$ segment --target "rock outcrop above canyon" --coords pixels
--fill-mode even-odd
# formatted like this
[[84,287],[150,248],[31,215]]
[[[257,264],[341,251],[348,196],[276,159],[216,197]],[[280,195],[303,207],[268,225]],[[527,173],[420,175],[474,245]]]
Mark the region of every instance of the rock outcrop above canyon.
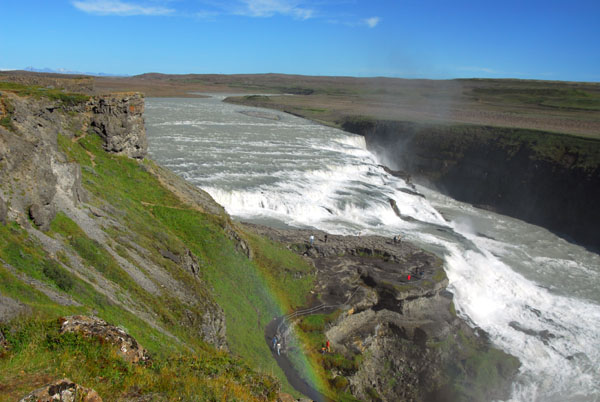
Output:
[[144,101],[140,94],[135,93],[117,96],[113,95],[105,95],[96,97],[92,103],[88,105],[91,112],[90,122],[90,126],[104,141],[104,149],[109,152],[121,153],[133,158],[142,158],[146,156],[148,147],[145,130],[143,117],[144,107]]
[[[254,231],[282,243],[287,244],[289,248],[311,260],[317,269],[316,304],[322,303],[330,309],[340,309],[338,317],[326,327],[325,334],[335,352],[356,360],[358,355],[361,362],[357,367],[339,369],[336,374],[347,378],[353,395],[362,400],[374,399],[387,401],[406,400],[457,400],[473,398],[477,400],[503,399],[509,397],[509,387],[519,365],[517,360],[492,347],[482,332],[471,328],[454,312],[451,293],[446,290],[448,282],[440,259],[406,242],[377,236],[340,236],[312,230],[286,230],[246,224]],[[475,363],[479,368],[491,374],[483,380],[473,369]],[[311,246],[311,234],[315,238]]]

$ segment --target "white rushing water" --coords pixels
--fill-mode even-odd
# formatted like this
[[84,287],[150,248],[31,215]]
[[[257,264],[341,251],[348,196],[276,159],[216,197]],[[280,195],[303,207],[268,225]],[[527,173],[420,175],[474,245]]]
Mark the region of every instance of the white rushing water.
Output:
[[[541,228],[456,201],[428,189],[417,187],[424,197],[414,194],[414,189],[402,180],[387,174],[378,163],[377,156],[367,151],[363,138],[279,112],[242,113],[253,109],[222,103],[220,97],[204,99],[146,99],[146,120],[151,154],[154,159],[210,193],[233,217],[265,224],[316,228],[338,234],[377,234],[390,237],[397,234],[443,257],[458,313],[471,323],[487,332],[494,344],[518,358],[522,365],[511,399],[522,401],[599,401],[600,395],[600,256],[563,240]],[[396,202],[403,218],[398,217],[390,206],[390,199]]]

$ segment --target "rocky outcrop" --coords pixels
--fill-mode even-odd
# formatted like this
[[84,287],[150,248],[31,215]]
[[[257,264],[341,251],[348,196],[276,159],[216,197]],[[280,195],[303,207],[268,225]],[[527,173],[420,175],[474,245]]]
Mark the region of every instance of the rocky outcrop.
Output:
[[196,328],[200,327],[200,334],[201,338],[218,349],[222,349],[227,350],[226,325],[225,315],[221,307],[216,305],[211,309],[207,309],[202,317],[201,322],[195,325]]
[[[203,312],[198,313],[198,310],[190,306],[184,310],[184,318],[181,324],[198,332],[198,335],[206,342],[213,345],[218,349],[228,349],[226,335],[226,322],[224,312],[220,306],[208,300],[203,300],[204,305]],[[159,249],[159,253],[165,258],[176,264],[184,271],[190,273],[195,280],[202,280],[200,269],[200,265],[197,258],[187,247],[181,254],[177,254],[165,249]]]
[[189,272],[195,277],[199,276],[200,271],[200,267],[197,259],[193,253],[189,249],[185,249],[182,254],[176,254],[168,250],[160,249],[159,251],[162,256],[170,260],[181,267],[185,271]]
[[25,223],[30,219],[36,226],[43,230],[47,229],[57,210],[55,198],[60,187],[67,187],[74,203],[79,203],[84,193],[80,181],[81,174],[79,165],[68,163],[64,155],[59,152],[57,142],[58,132],[68,125],[66,114],[61,111],[56,101],[45,99],[24,98],[8,93],[2,93],[2,98],[12,105],[11,119],[12,123],[12,131],[0,127],[0,183],[0,199],[4,200],[0,204],[10,205],[6,212],[0,214],[9,219]]
[[75,383],[67,378],[63,378],[34,391],[22,398],[19,402],[53,402],[57,401],[66,402],[102,402],[102,399],[97,392],[92,389],[87,388]]
[[4,353],[8,350],[9,346],[7,340],[1,330],[0,332],[0,357],[2,357]]
[[109,324],[105,321],[96,317],[80,316],[68,316],[60,319],[61,325],[60,332],[61,334],[69,332],[81,334],[85,337],[89,337],[96,338],[113,345],[117,346],[120,355],[127,361],[132,363],[147,362],[150,358],[146,350],[130,335],[123,330],[119,328]]
[[4,91],[1,95],[2,103],[10,105],[10,114],[7,107],[2,109],[0,118],[8,119],[11,123],[0,127],[0,223],[10,219],[24,223],[29,220],[42,230],[47,230],[57,211],[56,192],[61,192],[76,205],[85,200],[86,195],[81,183],[81,167],[77,164],[69,163],[58,147],[58,134],[72,138],[84,135],[89,126],[100,135],[107,151],[123,154],[133,158],[143,158],[147,152],[147,143],[143,117],[144,105],[143,98],[138,94],[108,95],[81,99],[79,103],[65,104],[49,98],[22,97]]
[[[324,330],[334,352],[354,361],[359,357],[360,363],[354,367],[343,366],[331,368],[333,376],[345,377],[352,394],[361,400],[395,401],[400,400],[428,401],[469,399],[460,390],[461,386],[472,387],[475,400],[505,399],[518,366],[517,360],[491,347],[483,335],[472,329],[453,312],[452,294],[446,291],[448,281],[440,259],[406,242],[375,236],[338,236],[312,230],[285,230],[245,224],[251,230],[288,245],[290,249],[310,259],[317,269],[315,292],[318,298],[314,305],[322,303],[324,311],[341,310],[340,315]],[[471,379],[475,375],[467,370],[473,363],[487,360],[489,375],[483,384]],[[314,235],[314,243],[310,244],[309,235]]]
[[0,200],[0,224],[6,225],[5,224],[7,223],[7,219],[8,209],[5,202],[1,197]]
[[341,124],[344,130],[364,136],[369,149],[396,166],[389,166],[407,171],[423,184],[432,186],[454,198],[463,201],[545,227],[568,239],[593,249],[600,249],[600,238],[597,233],[600,222],[600,210],[597,206],[600,196],[600,140],[531,130],[498,127],[420,124],[408,122],[349,119]]
[[123,154],[133,158],[143,159],[146,155],[148,146],[146,136],[143,116],[144,108],[144,102],[142,97],[138,92],[121,96],[111,95],[98,96],[90,106],[91,112],[91,116],[90,127],[104,140],[104,148],[107,152],[111,152]]

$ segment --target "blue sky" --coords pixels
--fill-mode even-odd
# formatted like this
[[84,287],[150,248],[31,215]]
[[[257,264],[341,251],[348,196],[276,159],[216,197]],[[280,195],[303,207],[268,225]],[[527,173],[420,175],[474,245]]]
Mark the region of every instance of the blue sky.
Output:
[[146,72],[181,73],[278,73],[318,75],[377,76],[438,79],[463,77],[524,78],[583,81],[600,81],[600,0],[587,1],[569,0],[423,1],[411,0],[235,0],[231,1],[195,0],[0,0],[0,69],[21,69],[29,66],[77,71],[122,74],[138,74]]

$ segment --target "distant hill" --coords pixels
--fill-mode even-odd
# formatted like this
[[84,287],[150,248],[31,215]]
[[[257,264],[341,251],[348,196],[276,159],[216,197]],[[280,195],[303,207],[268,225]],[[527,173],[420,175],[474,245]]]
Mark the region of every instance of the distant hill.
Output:
[[109,77],[128,76],[125,74],[115,74],[99,72],[100,73],[88,72],[83,72],[77,71],[61,68],[54,69],[46,67],[47,68],[38,68],[31,66],[22,69],[25,71],[43,73],[65,74],[76,75],[81,75],[100,76]]

